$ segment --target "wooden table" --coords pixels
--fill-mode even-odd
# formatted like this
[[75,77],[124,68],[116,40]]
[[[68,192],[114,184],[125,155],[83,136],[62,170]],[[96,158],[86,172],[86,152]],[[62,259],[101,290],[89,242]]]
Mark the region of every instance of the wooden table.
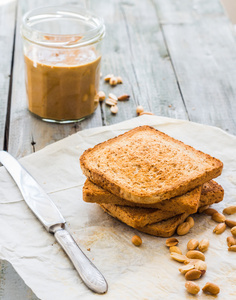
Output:
[[[81,4],[86,6],[104,18],[106,26],[106,36],[104,41],[102,67],[103,76],[110,73],[123,76],[124,84],[112,88],[101,80],[101,89],[107,93],[112,92],[118,95],[125,93],[131,94],[130,100],[119,104],[119,113],[114,116],[105,104],[101,104],[92,116],[80,123],[61,125],[45,123],[35,118],[28,112],[24,81],[22,46],[20,34],[20,27],[22,16],[26,11],[39,6],[71,3],[76,5],[77,1],[45,0],[22,0],[17,2],[13,0],[0,0],[0,139],[1,147],[18,158],[39,150],[47,145],[83,129],[112,124],[135,117],[137,105],[142,105],[146,111],[150,111],[157,115],[190,120],[196,122],[217,126],[231,133],[236,135],[236,41],[232,26],[226,16],[219,0],[147,0],[143,1],[127,0],[99,0],[81,1]],[[17,274],[9,263],[1,261],[1,273],[0,298],[9,300],[14,299],[38,299]]]

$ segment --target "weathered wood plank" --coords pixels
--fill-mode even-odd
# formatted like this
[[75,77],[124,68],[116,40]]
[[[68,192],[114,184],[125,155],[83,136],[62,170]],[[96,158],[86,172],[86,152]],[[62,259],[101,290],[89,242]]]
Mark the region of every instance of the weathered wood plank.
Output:
[[0,297],[1,300],[10,300],[21,299],[28,300],[26,299],[33,300],[38,300],[38,299],[34,294],[31,289],[29,289],[21,278],[15,271],[11,265],[6,261],[0,261],[1,273]]
[[188,113],[190,120],[219,127],[236,135],[236,104],[235,100],[236,90],[236,70],[235,66],[236,58],[236,40],[228,19],[225,15],[222,6],[218,0],[203,1],[169,1],[155,0],[157,13],[160,17],[165,37],[178,80]]
[[0,2],[0,47],[1,51],[0,60],[0,149],[4,148],[4,140],[8,103],[9,87],[11,80],[11,71],[12,57],[14,38],[15,21],[16,5],[16,1],[10,1],[6,2]]
[[[11,109],[10,130],[8,151],[16,157],[20,157],[41,149],[47,145],[85,128],[88,128],[98,126],[102,126],[101,110],[98,108],[92,116],[79,124],[64,124],[66,125],[48,123],[41,121],[30,114],[27,109],[27,101],[24,78],[24,67],[22,45],[20,33],[20,26],[22,17],[25,12],[29,10],[43,5],[48,6],[48,1],[31,0],[25,1],[21,0],[18,5],[17,25],[16,38],[16,43],[14,63],[13,78],[12,102]],[[68,3],[68,1],[62,1],[50,0],[50,5],[59,5]]]
[[106,125],[116,123],[136,116],[136,105],[142,105],[146,111],[151,111],[155,114],[177,118],[188,118],[178,87],[160,26],[156,14],[151,1],[133,1],[135,0],[123,1],[117,0],[115,1],[92,1],[92,6],[96,12],[103,16],[106,26],[106,37],[104,41],[104,52],[102,68],[103,75],[111,73],[115,75],[121,75],[125,83],[112,88],[106,83],[102,83],[102,89],[108,94],[110,91],[118,96],[125,93],[131,95],[130,101],[118,103],[119,111],[117,115],[112,116],[109,107],[103,105]]

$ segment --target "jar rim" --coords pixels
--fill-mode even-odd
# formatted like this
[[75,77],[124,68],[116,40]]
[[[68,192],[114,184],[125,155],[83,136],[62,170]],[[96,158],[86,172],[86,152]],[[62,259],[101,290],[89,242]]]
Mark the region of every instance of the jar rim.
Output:
[[[22,21],[21,29],[21,33],[22,37],[31,42],[39,45],[47,47],[60,48],[73,48],[90,45],[98,42],[104,37],[105,33],[105,27],[104,22],[102,18],[89,11],[79,7],[75,6],[48,6],[46,7],[42,7],[31,10],[24,14]],[[62,20],[63,17],[68,20],[73,18],[85,23],[90,22],[94,27],[83,32],[73,33],[52,33],[39,30],[32,27],[35,25],[54,18]]]

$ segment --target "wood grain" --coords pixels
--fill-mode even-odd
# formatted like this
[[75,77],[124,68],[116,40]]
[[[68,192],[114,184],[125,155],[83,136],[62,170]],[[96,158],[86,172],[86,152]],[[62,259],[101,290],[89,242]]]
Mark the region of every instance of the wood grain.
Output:
[[16,1],[10,1],[5,3],[0,4],[0,54],[1,52],[0,59],[0,149],[4,149],[5,127],[8,126],[6,121],[8,108],[9,88],[11,89],[11,82],[12,56],[14,40],[15,21],[16,5]]
[[224,13],[223,9],[219,1],[214,0],[206,1],[168,1],[155,0],[157,14],[158,14],[162,24],[164,34],[173,64],[190,120],[201,123],[217,126],[236,135],[236,103],[235,99],[236,91],[236,70],[235,66],[236,62],[236,42],[232,27]]
[[167,49],[155,10],[151,1],[125,1],[115,0],[110,2],[104,1],[91,1],[93,9],[104,18],[106,26],[106,36],[103,49],[104,54],[102,65],[102,72],[104,76],[111,73],[115,75],[121,75],[123,79],[124,83],[115,87],[111,87],[108,83],[103,83],[101,88],[105,91],[107,95],[111,92],[119,96],[125,93],[131,96],[129,101],[118,103],[119,112],[115,116],[111,114],[109,106],[103,105],[104,115],[104,120],[106,125],[116,123],[136,116],[136,105],[142,105],[146,111],[151,111],[155,114],[177,118],[187,119],[188,117],[178,87],[177,81],[175,76]]

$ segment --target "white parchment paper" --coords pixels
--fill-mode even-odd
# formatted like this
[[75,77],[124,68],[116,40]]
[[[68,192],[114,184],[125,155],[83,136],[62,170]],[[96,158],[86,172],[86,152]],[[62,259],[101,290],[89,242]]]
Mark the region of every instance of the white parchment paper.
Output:
[[[104,295],[97,295],[87,289],[77,274],[69,260],[52,235],[46,232],[44,228],[27,206],[12,179],[3,166],[0,170],[0,258],[9,261],[27,284],[39,298],[44,300],[109,299],[197,299],[185,291],[185,278],[178,270],[181,264],[170,259],[169,251],[165,245],[165,239],[139,233],[143,241],[142,247],[138,248],[132,245],[131,238],[137,231],[114,219],[102,211],[98,205],[94,204],[84,203],[82,199],[82,188],[85,178],[80,169],[79,158],[85,149],[122,133],[137,126],[148,124],[180,140],[222,160],[224,164],[223,174],[216,180],[225,188],[225,197],[223,202],[212,206],[221,212],[225,206],[236,204],[236,138],[217,128],[202,125],[185,121],[153,116],[143,116],[111,126],[86,130],[75,134],[22,159],[20,161],[49,194],[67,221],[70,231],[82,249],[104,275],[109,285],[109,291]],[[219,236],[212,233],[213,229],[217,224],[205,215],[195,215],[195,225],[186,236],[178,237],[182,251],[186,254],[186,244],[190,238],[196,238],[200,240],[207,237],[210,241],[209,250],[205,253],[208,269],[205,275],[197,281],[201,288],[209,281],[219,284],[221,291],[217,299],[236,299],[236,253],[227,251],[226,237],[231,235],[229,229]],[[200,292],[198,299],[216,299],[213,296],[207,296]],[[236,220],[236,215],[228,218]]]

